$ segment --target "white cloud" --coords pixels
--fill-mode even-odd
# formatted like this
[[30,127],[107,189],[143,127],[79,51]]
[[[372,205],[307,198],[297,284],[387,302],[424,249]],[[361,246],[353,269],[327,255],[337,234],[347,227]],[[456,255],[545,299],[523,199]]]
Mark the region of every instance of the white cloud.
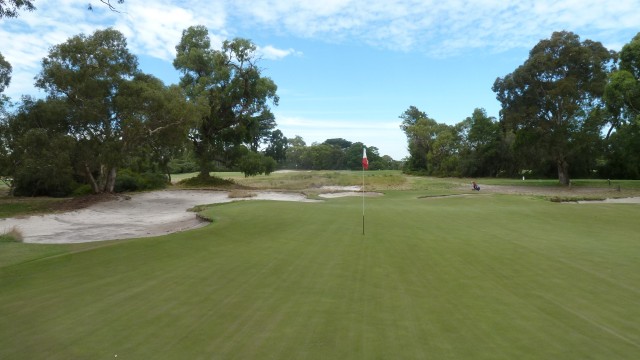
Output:
[[257,51],[261,56],[262,58],[272,60],[279,60],[291,55],[298,56],[302,56],[302,53],[295,50],[291,48],[287,49],[279,49],[270,45],[262,47],[258,47]]
[[[95,2],[93,11],[86,10],[86,3],[75,0],[38,0],[36,12],[22,13],[18,19],[2,19],[0,38],[4,40],[0,49],[14,69],[15,79],[25,77],[17,74],[23,71],[33,73],[51,46],[58,44],[79,33],[89,34],[97,29],[112,26],[124,33],[133,53],[171,61],[182,32],[187,26],[202,24],[209,28],[213,46],[217,46],[231,35],[243,36],[246,31],[269,31],[289,37],[313,38],[321,41],[363,43],[380,48],[424,53],[434,57],[445,57],[467,54],[479,49],[485,52],[501,52],[515,48],[528,49],[541,39],[550,37],[552,31],[567,30],[576,32],[584,39],[588,38],[599,41],[617,50],[637,33],[640,22],[640,0],[602,1],[598,0],[350,0],[161,0],[150,2],[127,1],[118,7],[121,13],[112,12],[103,5]],[[279,59],[301,53],[280,43],[281,48],[269,44],[260,49],[264,58]],[[9,96],[19,96],[18,87],[13,85],[6,91]]]
[[260,26],[272,28],[297,36],[310,37],[332,41],[340,41],[344,39],[358,39],[375,46],[406,51],[419,50],[435,56],[447,56],[479,48],[497,52],[507,50],[514,47],[529,48],[539,40],[550,36],[552,31],[561,30],[574,31],[584,38],[588,36],[602,42],[614,42],[607,36],[610,29],[634,31],[640,21],[640,0],[623,0],[612,2],[597,0],[510,0],[452,0],[448,1],[414,0],[334,0],[330,1],[300,0],[271,0],[256,2],[249,0],[240,0],[232,2],[236,20],[245,22],[246,26]]
[[163,2],[128,2],[125,16],[117,17],[116,28],[124,33],[127,38],[132,52],[147,55],[161,59],[171,61],[175,56],[175,47],[180,40],[183,30],[194,25],[204,25],[211,29],[210,36],[213,46],[222,43],[222,37],[218,35],[224,32],[226,13],[220,4],[212,3],[198,9],[181,7],[175,2],[161,1]]

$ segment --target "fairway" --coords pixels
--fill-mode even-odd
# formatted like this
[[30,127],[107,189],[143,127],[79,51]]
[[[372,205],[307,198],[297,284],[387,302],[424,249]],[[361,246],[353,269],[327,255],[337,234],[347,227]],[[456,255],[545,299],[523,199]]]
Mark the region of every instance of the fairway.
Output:
[[[632,359],[640,355],[640,206],[636,204],[567,204],[551,202],[538,197],[488,194],[426,198],[418,191],[388,191],[385,196],[366,199],[366,235],[362,235],[362,200],[357,197],[331,199],[320,203],[296,203],[252,201],[213,206],[204,213],[215,221],[207,227],[161,237],[115,241],[77,247],[48,248],[40,257],[0,267],[0,359],[138,359]],[[27,247],[34,245],[0,243],[0,252],[14,246]]]

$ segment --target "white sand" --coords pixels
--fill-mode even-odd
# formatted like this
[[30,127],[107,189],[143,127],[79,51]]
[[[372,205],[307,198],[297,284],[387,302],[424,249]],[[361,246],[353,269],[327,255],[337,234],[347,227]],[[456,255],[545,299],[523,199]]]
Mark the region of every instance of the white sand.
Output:
[[64,213],[18,218],[0,219],[0,232],[5,232],[17,227],[23,235],[24,243],[71,243],[154,236],[186,230],[205,225],[205,222],[197,218],[195,213],[186,211],[194,206],[243,200],[268,200],[314,202],[301,194],[270,192],[256,192],[254,197],[230,199],[227,192],[214,191],[180,190],[168,190],[134,194],[128,199],[121,198],[116,200],[98,203],[84,209]]
[[611,198],[603,200],[591,201],[578,201],[579,204],[592,204],[613,203],[634,204],[640,204],[640,197],[629,197],[627,198]]

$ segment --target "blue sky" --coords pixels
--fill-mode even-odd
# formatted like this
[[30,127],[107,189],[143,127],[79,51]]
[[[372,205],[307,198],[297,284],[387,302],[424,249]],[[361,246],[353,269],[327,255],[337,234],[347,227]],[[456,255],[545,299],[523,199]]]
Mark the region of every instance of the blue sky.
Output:
[[4,93],[16,100],[23,94],[42,96],[32,83],[49,48],[79,33],[89,34],[98,29],[113,26],[127,36],[130,51],[138,56],[141,70],[161,78],[166,84],[177,83],[179,75],[171,65],[182,30],[192,25],[206,25],[215,47],[225,39],[241,37],[250,39],[258,46],[264,75],[272,78],[278,86],[280,105],[272,108],[280,130],[289,138],[299,134],[309,144],[337,137],[378,147],[381,154],[400,159],[406,156],[406,139],[399,127],[401,114],[411,106],[416,106],[438,122],[455,124],[470,116],[475,108],[484,108],[490,116],[498,117],[500,108],[491,87],[496,78],[510,73],[526,60],[529,50],[541,39],[549,38],[553,31],[567,30],[577,33],[582,38],[601,42],[609,49],[618,50],[640,31],[640,0],[595,1],[591,0],[539,0],[535,1],[471,0],[432,1],[428,0],[167,0],[145,1],[126,0],[124,5],[116,5],[121,13],[111,12],[97,0],[90,0],[95,11],[86,11],[88,0],[36,0],[37,12],[23,13],[18,19],[0,19],[0,51],[13,67],[12,83]]

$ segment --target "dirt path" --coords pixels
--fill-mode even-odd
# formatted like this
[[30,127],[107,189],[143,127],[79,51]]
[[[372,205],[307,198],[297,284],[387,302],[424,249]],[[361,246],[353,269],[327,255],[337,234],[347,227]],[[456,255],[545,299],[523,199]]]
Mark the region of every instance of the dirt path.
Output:
[[25,243],[71,243],[154,236],[181,231],[205,225],[205,222],[197,218],[195,213],[186,210],[198,205],[221,203],[243,200],[314,201],[306,199],[304,195],[278,192],[256,192],[254,197],[229,199],[228,193],[221,191],[175,190],[166,190],[117,197],[107,201],[103,201],[78,210],[61,213],[21,218],[0,219],[0,232],[4,232],[16,227],[22,234]]

